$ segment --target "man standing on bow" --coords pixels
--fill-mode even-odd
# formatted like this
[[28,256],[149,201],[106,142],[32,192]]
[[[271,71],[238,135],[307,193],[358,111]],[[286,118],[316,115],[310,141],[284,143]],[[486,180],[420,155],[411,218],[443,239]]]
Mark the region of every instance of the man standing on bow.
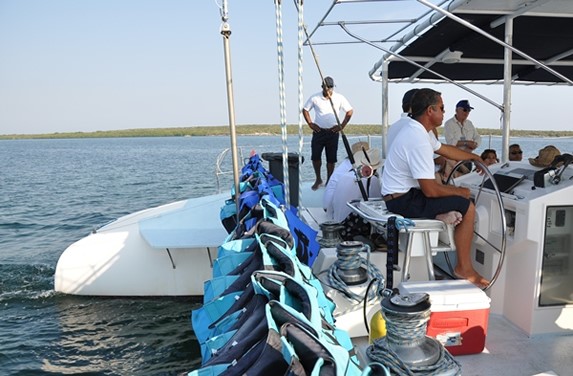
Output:
[[468,118],[470,113],[474,108],[470,106],[469,100],[460,100],[456,106],[455,115],[444,123],[444,134],[447,144],[455,146],[466,151],[472,152],[481,144],[481,137],[472,123]]
[[417,91],[412,98],[410,120],[397,135],[393,142],[384,165],[382,180],[382,196],[389,211],[410,218],[436,218],[455,226],[454,237],[457,255],[457,264],[454,270],[455,277],[466,279],[480,287],[486,287],[490,282],[480,275],[473,267],[470,254],[474,228],[475,207],[470,198],[469,188],[441,184],[435,181],[433,155],[435,153],[452,160],[482,160],[478,155],[464,151],[451,145],[441,144],[430,132],[442,124],[444,115],[444,104],[440,93],[426,88]]
[[[343,95],[334,92],[334,80],[330,77],[325,77],[322,83],[322,92],[315,94],[309,98],[303,108],[302,112],[305,120],[313,132],[311,144],[311,158],[316,177],[312,189],[317,190],[323,183],[321,176],[321,168],[322,164],[321,157],[323,149],[325,149],[327,168],[327,183],[332,174],[337,160],[337,156],[339,137],[339,132],[342,131],[349,121],[353,113],[353,109],[349,102]],[[341,111],[345,113],[344,119],[338,124],[337,117]],[[315,116],[313,121],[310,115],[311,110],[315,111]]]

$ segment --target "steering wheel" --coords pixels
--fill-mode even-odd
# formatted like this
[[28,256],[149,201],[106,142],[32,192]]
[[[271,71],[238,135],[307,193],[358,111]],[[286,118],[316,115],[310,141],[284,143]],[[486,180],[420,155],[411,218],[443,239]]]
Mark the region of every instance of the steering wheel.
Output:
[[[494,244],[487,239],[487,237],[482,235],[483,229],[478,229],[474,226],[474,245],[477,237],[490,247],[487,248],[499,253],[499,260],[495,267],[495,271],[490,279],[490,284],[482,290],[486,291],[492,287],[498,278],[504,262],[506,250],[507,227],[503,201],[501,193],[492,174],[483,162],[474,160],[459,161],[454,167],[447,178],[446,184],[455,185],[454,177],[456,173],[461,167],[469,162],[475,163],[478,169],[484,172],[480,186],[473,200],[476,208],[476,219],[479,216],[478,207],[482,205],[485,207],[484,202],[480,202],[480,197],[482,196],[483,184],[488,177],[493,186],[497,204],[497,208],[500,216],[501,232],[501,239],[499,244]],[[447,253],[445,253],[446,261],[452,275],[454,269]]]

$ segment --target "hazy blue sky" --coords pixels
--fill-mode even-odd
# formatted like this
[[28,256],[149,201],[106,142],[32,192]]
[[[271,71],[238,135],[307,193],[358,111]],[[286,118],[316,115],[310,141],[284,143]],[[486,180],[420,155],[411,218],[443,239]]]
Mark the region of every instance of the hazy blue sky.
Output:
[[[215,0],[0,0],[0,134],[65,132],[157,127],[179,127],[199,125],[223,125],[228,124],[220,14]],[[279,122],[276,44],[274,5],[272,0],[230,0],[231,41],[237,124],[266,124]],[[380,123],[380,85],[370,80],[367,73],[381,55],[381,51],[365,45],[316,46],[323,72],[334,77],[338,91],[346,95],[355,108],[353,124]],[[565,112],[570,106],[571,88],[515,87],[513,93],[513,129],[544,129],[571,130],[571,123]],[[293,2],[283,0],[285,43],[287,70],[287,115],[289,124],[298,121],[296,87],[296,21]],[[476,109],[470,117],[479,128],[499,128],[501,114],[492,106],[450,85],[437,85],[436,89],[442,91],[448,118],[453,114],[454,106],[459,99],[468,98]],[[320,79],[309,50],[305,48],[304,98],[319,90]],[[305,1],[305,12],[308,25],[313,28],[332,0]],[[407,84],[390,84],[390,121],[399,117],[401,95],[414,86]],[[473,89],[501,102],[502,86],[474,85]],[[343,12],[352,12],[354,5],[344,5]],[[338,32],[333,27],[323,32]],[[367,27],[355,30],[368,32]]]

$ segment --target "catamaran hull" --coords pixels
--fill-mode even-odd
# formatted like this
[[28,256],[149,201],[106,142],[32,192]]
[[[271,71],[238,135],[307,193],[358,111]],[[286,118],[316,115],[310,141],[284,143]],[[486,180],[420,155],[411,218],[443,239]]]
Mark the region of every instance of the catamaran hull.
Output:
[[203,282],[211,278],[212,262],[217,256],[217,248],[224,240],[227,234],[220,222],[219,215],[221,204],[227,196],[221,194],[185,200],[138,212],[122,217],[69,246],[61,255],[56,267],[55,278],[55,290],[66,294],[108,296],[198,296],[203,294]]

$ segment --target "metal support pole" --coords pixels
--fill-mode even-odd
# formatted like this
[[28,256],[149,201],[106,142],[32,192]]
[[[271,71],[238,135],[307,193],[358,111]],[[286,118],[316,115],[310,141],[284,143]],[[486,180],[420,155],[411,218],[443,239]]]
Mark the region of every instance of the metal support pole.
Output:
[[234,183],[235,191],[235,198],[237,217],[237,225],[239,222],[239,199],[240,193],[239,178],[238,155],[235,120],[234,100],[231,65],[230,42],[231,29],[228,22],[227,7],[227,1],[223,1],[221,13],[222,15],[222,20],[221,33],[223,37],[224,51],[227,94],[230,135],[232,158]]

